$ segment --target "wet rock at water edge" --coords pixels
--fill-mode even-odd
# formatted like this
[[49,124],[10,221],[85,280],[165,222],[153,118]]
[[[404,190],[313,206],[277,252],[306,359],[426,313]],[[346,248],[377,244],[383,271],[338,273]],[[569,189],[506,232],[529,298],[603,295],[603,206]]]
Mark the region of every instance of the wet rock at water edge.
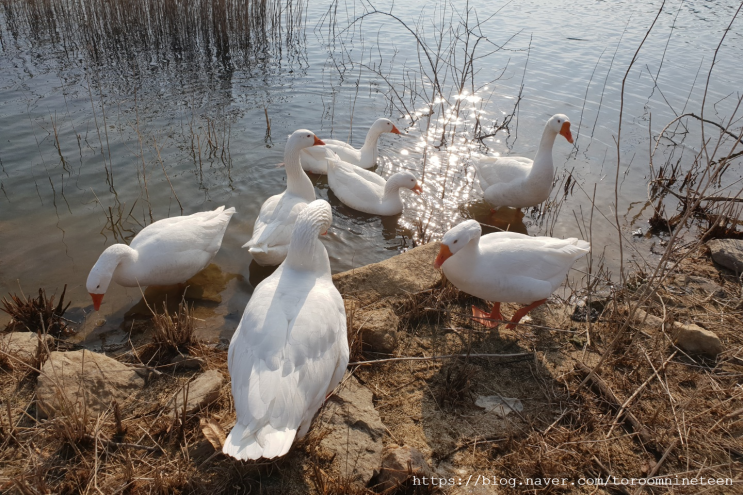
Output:
[[312,429],[321,437],[320,448],[329,454],[333,470],[343,477],[347,478],[364,487],[374,475],[381,465],[385,428],[372,402],[373,394],[369,389],[361,385],[355,377],[350,377],[343,383],[339,392],[330,397],[316,419]]
[[384,298],[419,292],[436,286],[442,279],[442,273],[433,266],[433,262],[438,254],[440,243],[434,242],[418,247],[379,263],[375,263],[334,275],[333,280],[340,293],[346,298],[352,298],[358,301],[361,306],[366,306]]
[[37,383],[37,402],[41,416],[52,416],[57,413],[86,415],[93,417],[106,411],[115,399],[120,405],[126,403],[130,397],[144,387],[145,379],[138,371],[105,355],[87,350],[69,352],[53,352],[42,368]]
[[710,250],[712,259],[716,263],[737,273],[743,273],[743,240],[735,239],[714,239],[706,243]]

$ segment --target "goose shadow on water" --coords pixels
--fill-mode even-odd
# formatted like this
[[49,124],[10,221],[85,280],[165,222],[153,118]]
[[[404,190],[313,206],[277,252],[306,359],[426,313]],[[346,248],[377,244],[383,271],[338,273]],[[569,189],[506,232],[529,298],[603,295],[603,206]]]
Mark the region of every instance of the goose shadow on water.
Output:
[[87,317],[81,318],[82,323],[79,331],[72,340],[76,343],[90,349],[113,350],[128,345],[130,340],[148,340],[151,336],[151,326],[152,312],[162,313],[165,309],[171,314],[177,314],[181,300],[193,307],[194,315],[199,321],[197,332],[208,338],[213,333],[212,328],[218,328],[224,321],[225,317],[216,310],[223,303],[223,295],[228,294],[228,286],[233,279],[239,282],[244,279],[241,275],[234,273],[226,273],[217,265],[213,263],[184,283],[170,286],[152,286],[144,288],[142,297],[130,297],[140,291],[136,288],[126,289],[130,296],[129,301],[136,300],[132,305],[123,304],[118,311],[108,314],[101,314],[92,311],[92,306],[86,309]]
[[500,231],[509,231],[528,235],[528,230],[526,225],[523,220],[525,216],[524,212],[520,209],[508,207],[501,207],[494,209],[484,201],[480,200],[463,206],[462,216],[476,220],[483,226],[483,235],[489,233]]

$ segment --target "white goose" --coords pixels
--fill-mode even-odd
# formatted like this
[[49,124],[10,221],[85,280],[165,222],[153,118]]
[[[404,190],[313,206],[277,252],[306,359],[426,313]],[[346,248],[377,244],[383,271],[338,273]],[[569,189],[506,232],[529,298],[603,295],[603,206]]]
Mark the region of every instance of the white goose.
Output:
[[479,319],[487,327],[496,327],[498,323],[487,319],[504,320],[500,312],[500,303],[505,302],[519,303],[528,305],[516,311],[507,328],[514,328],[529,311],[542,304],[561,284],[575,261],[588,253],[590,249],[589,243],[575,238],[559,239],[548,237],[533,237],[511,232],[499,232],[481,236],[481,226],[474,220],[466,220],[448,231],[443,238],[439,253],[434,263],[458,289],[487,301],[495,301],[490,315],[476,307],[472,307],[473,317]]
[[412,172],[404,171],[395,173],[387,180],[372,172],[343,161],[336,157],[328,159],[328,185],[341,202],[356,210],[375,215],[388,216],[400,214],[403,210],[403,203],[400,194],[400,188],[410,189],[418,195],[423,191]]
[[301,163],[304,170],[316,174],[327,174],[327,158],[334,156],[329,150],[338,155],[342,160],[366,169],[373,167],[377,161],[378,153],[377,144],[381,134],[386,133],[402,134],[389,119],[381,118],[374,122],[367,134],[364,144],[361,149],[356,149],[352,146],[342,141],[336,140],[325,140],[325,146],[303,150],[301,154]]
[[474,163],[486,201],[496,208],[504,206],[516,208],[524,208],[537,205],[547,200],[551,192],[553,179],[553,167],[552,150],[555,139],[558,134],[564,136],[570,144],[574,142],[570,130],[570,122],[567,116],[558,114],[550,118],[546,123],[537,153],[534,160],[522,157],[479,157]]
[[121,286],[130,287],[144,287],[152,285],[171,285],[185,282],[207,266],[219,250],[226,228],[236,209],[222,206],[215,210],[159,220],[147,226],[139,232],[128,246],[124,244],[114,244],[105,249],[89,273],[86,285],[93,301],[95,310],[99,310],[103,298],[112,280]]
[[316,198],[313,184],[300,165],[299,159],[300,151],[309,147],[324,145],[323,141],[316,137],[310,130],[301,129],[296,131],[288,138],[284,153],[284,161],[287,177],[287,188],[283,193],[270,197],[264,202],[256,219],[252,237],[243,247],[247,247],[254,260],[261,265],[278,265],[285,259],[293,226],[299,212]]
[[331,205],[321,199],[311,203],[300,213],[293,231],[287,257],[275,272],[258,285],[246,307],[241,321],[231,340],[228,357],[228,363],[237,420],[224,445],[223,452],[238,459],[272,458],[286,454],[294,441],[305,436],[315,414],[327,396],[342,379],[349,359],[344,303],[332,280],[328,254],[317,235],[326,232],[332,221]]

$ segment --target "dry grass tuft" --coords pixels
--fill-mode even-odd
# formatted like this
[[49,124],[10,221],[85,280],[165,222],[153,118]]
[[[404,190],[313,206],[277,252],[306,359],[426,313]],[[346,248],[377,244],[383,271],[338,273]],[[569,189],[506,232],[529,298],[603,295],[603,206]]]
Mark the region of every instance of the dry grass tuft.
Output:
[[63,316],[70,304],[64,305],[64,299],[67,285],[65,285],[57,305],[54,305],[55,296],[47,297],[44,289],[39,288],[39,298],[27,298],[22,292],[20,297],[14,294],[9,295],[10,300],[3,298],[0,310],[10,315],[11,319],[4,329],[5,332],[24,331],[46,333],[56,336],[62,336],[72,332],[67,326]]
[[437,401],[440,407],[454,408],[463,404],[467,404],[473,402],[474,390],[476,385],[475,380],[478,370],[476,367],[466,362],[462,363],[456,362],[445,367],[441,372],[443,379],[438,387]]
[[194,334],[195,328],[193,312],[193,306],[189,307],[184,298],[179,305],[177,313],[171,315],[164,303],[164,312],[154,314],[153,319],[155,332],[153,336],[153,343],[161,347],[170,351],[184,351],[189,347],[195,345],[197,341]]

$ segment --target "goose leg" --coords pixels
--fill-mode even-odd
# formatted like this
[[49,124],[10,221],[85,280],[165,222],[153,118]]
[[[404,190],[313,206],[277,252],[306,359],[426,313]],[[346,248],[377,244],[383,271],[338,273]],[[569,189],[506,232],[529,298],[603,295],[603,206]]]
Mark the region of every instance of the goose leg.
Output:
[[513,329],[528,312],[537,307],[545,303],[547,299],[543,299],[534,302],[518,310],[517,311],[512,318],[506,328],[509,329]]
[[473,319],[479,322],[485,326],[489,328],[494,328],[498,326],[500,322],[488,320],[487,318],[495,320],[504,320],[504,319],[500,312],[500,302],[495,302],[492,309],[491,313],[489,314],[484,311],[473,305],[472,307]]

